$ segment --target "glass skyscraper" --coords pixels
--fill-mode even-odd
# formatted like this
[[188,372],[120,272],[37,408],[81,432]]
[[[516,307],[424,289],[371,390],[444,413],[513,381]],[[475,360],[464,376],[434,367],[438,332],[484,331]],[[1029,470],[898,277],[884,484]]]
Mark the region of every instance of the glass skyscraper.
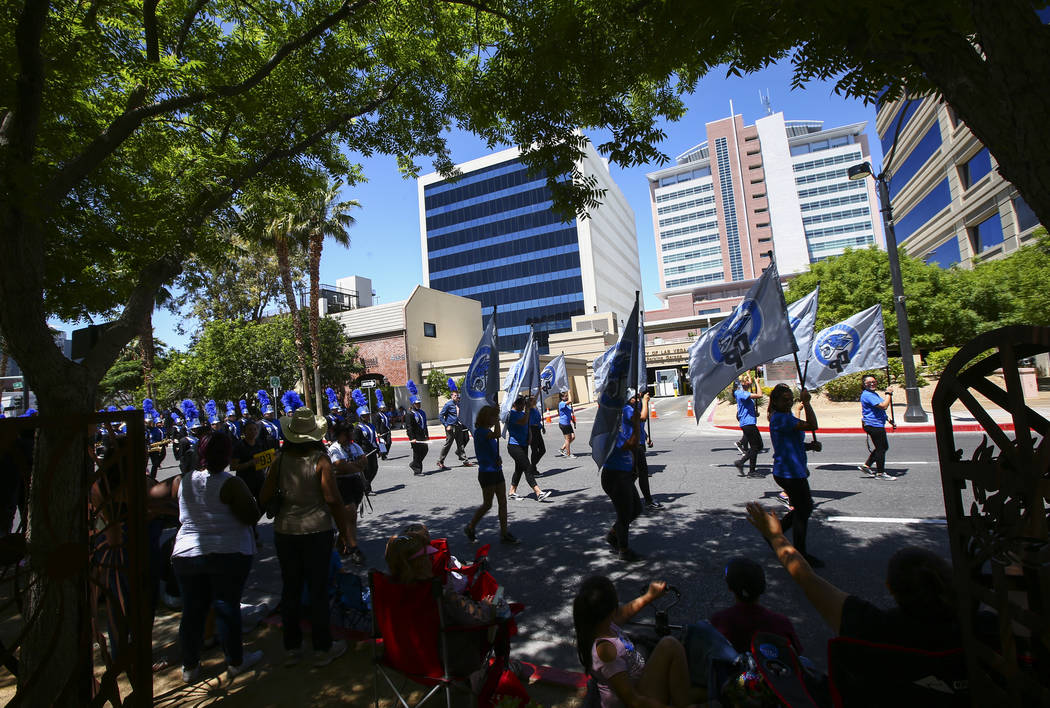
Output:
[[[513,149],[460,165],[463,177],[451,183],[435,173],[419,179],[424,278],[427,287],[480,301],[485,321],[496,307],[499,347],[506,352],[522,349],[532,326],[544,353],[549,333],[571,330],[571,317],[593,311],[615,311],[618,318],[626,318],[640,282],[633,216],[597,154],[589,154],[582,167],[594,171],[609,192],[605,203],[588,219],[565,222],[562,214],[554,211],[550,191],[543,176],[531,176]],[[627,261],[614,268],[606,262],[611,254]]]

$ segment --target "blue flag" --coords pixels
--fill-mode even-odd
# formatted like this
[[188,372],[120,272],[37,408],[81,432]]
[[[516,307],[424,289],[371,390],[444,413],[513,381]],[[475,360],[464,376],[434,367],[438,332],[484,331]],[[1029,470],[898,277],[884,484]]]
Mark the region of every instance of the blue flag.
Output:
[[598,406],[590,438],[591,457],[602,468],[614,449],[627,399],[627,389],[632,388],[637,390],[639,366],[638,358],[639,354],[638,338],[639,334],[639,306],[638,299],[617,343],[595,361],[595,384]]
[[716,396],[742,372],[781,356],[795,352],[795,340],[788,320],[785,302],[776,264],[767,268],[730,315],[717,326],[706,331],[689,349],[690,360],[688,373],[694,390],[694,410],[698,424],[703,412]]
[[499,354],[496,344],[495,314],[494,312],[481,338],[466,374],[459,404],[459,420],[471,430],[475,428],[478,413],[486,406],[498,406],[497,398],[499,389]]
[[806,387],[812,389],[845,374],[884,368],[887,364],[887,355],[885,342],[884,323],[881,305],[877,304],[843,321],[821,330],[813,338],[806,375]]
[[565,392],[569,391],[569,386],[566,367],[565,365],[564,354],[559,354],[546,365],[542,370],[540,376],[540,398],[544,399],[556,393]]
[[539,391],[541,385],[538,352],[538,344],[535,340],[534,331],[530,329],[529,337],[519,359],[509,372],[501,387],[507,394],[501,406],[500,420],[506,422],[512,404],[519,394],[525,393],[530,395]]

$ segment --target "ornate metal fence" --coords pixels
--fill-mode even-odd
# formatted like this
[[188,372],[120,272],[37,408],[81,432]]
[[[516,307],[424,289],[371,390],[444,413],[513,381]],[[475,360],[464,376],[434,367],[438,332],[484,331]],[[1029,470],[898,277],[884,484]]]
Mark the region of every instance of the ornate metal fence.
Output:
[[[151,591],[147,533],[145,432],[141,410],[76,416],[0,419],[0,525],[14,526],[0,541],[0,663],[18,677],[17,690],[7,705],[41,705],[42,696],[62,697],[63,702],[84,705],[149,706],[152,702]],[[35,528],[55,528],[61,494],[81,496],[70,508],[81,509],[87,522],[72,525],[83,530],[46,553],[39,550]],[[85,485],[63,485],[55,471],[62,466],[84,460],[80,468],[89,472]],[[51,664],[71,660],[57,654],[69,646],[75,647],[75,665],[71,671],[55,672]],[[37,500],[28,513],[30,533],[26,535],[27,499]],[[42,430],[49,441],[46,453],[38,441]],[[30,666],[22,657],[34,652]],[[73,432],[90,429],[87,438]],[[47,602],[62,593],[63,602]],[[31,497],[31,485],[41,485]],[[96,431],[106,431],[96,442]]]
[[[1047,440],[1050,423],[1027,403],[1023,392],[1018,360],[1050,351],[1050,328],[1017,326],[1000,329],[975,338],[958,352],[944,372],[934,394],[933,407],[944,498],[974,706],[1050,706],[1050,538],[1047,531],[1050,506],[1050,446]],[[960,402],[982,426],[986,435],[976,450],[964,452],[957,444],[949,407]],[[980,637],[972,611],[980,605],[992,610],[998,618],[998,637]],[[1009,412],[1013,429],[996,421],[976,395]],[[996,381],[1000,368],[1003,386]]]

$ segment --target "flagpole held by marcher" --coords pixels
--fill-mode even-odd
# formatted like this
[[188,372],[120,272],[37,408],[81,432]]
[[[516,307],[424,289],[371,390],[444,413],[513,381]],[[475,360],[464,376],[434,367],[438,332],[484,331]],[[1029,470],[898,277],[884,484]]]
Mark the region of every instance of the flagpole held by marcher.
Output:
[[892,400],[892,394],[889,389],[891,382],[891,378],[890,369],[887,356],[887,363],[885,368],[885,372],[887,377],[886,390],[887,395],[890,399],[889,411],[890,413],[890,422],[893,429],[895,430],[897,426],[895,422],[895,415]]

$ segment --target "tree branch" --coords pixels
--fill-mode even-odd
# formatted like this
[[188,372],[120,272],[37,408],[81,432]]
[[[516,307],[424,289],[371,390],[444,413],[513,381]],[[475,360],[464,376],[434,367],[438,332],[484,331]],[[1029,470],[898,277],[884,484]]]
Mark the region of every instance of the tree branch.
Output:
[[[2,137],[15,163],[27,169],[32,159],[38,130],[44,83],[44,67],[40,46],[49,10],[49,0],[27,0],[19,17],[15,36],[16,50],[20,70],[16,79],[15,106],[4,123],[6,130]],[[12,166],[9,162],[3,166],[8,173],[12,174]],[[23,169],[16,169],[16,173],[23,173]]]
[[174,49],[175,56],[182,57],[185,43],[187,39],[189,32],[198,15],[207,4],[209,0],[197,0],[184,17],[179,31]]
[[156,17],[156,11],[158,0],[143,0],[143,25],[146,49],[146,54],[147,60],[154,63],[159,62],[159,48],[158,33]]
[[340,9],[332,13],[304,33],[281,46],[267,61],[241,82],[195,92],[125,111],[119,116],[76,157],[60,170],[47,186],[44,197],[45,201],[57,203],[62,200],[73,186],[82,180],[138,129],[142,122],[151,117],[186,109],[206,101],[237,96],[247,92],[254,88],[266,78],[288,57],[344,20],[363,7],[374,3],[378,0],[358,0],[351,4],[344,2]]
[[455,5],[456,4],[467,6],[484,13],[499,17],[512,24],[519,24],[518,18],[496,9],[488,7],[482,3],[471,0],[442,0],[442,2]]
[[138,275],[137,282],[119,318],[104,329],[97,342],[82,362],[91,380],[98,381],[103,377],[124,346],[141,331],[146,320],[154,309],[158,290],[166,283],[178,276],[183,267],[180,259],[169,255],[155,261],[143,268]]

